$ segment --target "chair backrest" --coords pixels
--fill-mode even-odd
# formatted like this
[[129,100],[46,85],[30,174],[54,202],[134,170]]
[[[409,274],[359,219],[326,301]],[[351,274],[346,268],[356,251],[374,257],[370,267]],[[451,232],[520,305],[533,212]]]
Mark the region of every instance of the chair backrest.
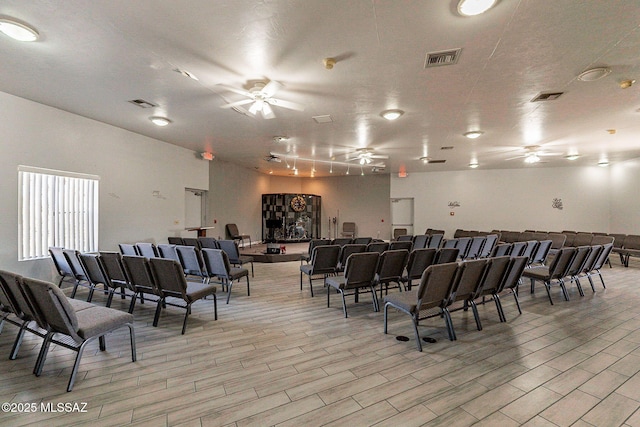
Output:
[[68,264],[71,268],[73,272],[74,277],[78,280],[88,280],[86,276],[79,258],[80,251],[69,249],[64,249],[63,253]]
[[574,257],[576,252],[576,248],[570,247],[564,247],[558,251],[552,263],[549,267],[549,280],[560,279],[566,276],[569,268]]
[[202,248],[202,254],[206,269],[210,277],[216,276],[222,278],[228,278],[231,267],[227,254],[222,250],[220,249]]
[[396,240],[401,236],[407,235],[408,230],[406,229],[408,228],[395,228],[393,231],[393,240]]
[[153,279],[158,289],[166,296],[170,296],[180,298],[186,300],[187,283],[180,263],[174,260],[158,258],[149,258],[149,264]]
[[120,251],[122,255],[140,255],[137,250],[135,245],[131,244],[122,244],[122,243],[118,245]]
[[423,249],[427,247],[429,240],[430,235],[426,235],[425,234],[421,235],[414,235],[412,240],[413,244],[413,249]]
[[495,245],[491,253],[491,257],[498,257],[508,255],[510,254],[512,248],[512,244],[510,243],[502,243]]
[[169,244],[161,244],[157,246],[158,252],[159,257],[167,259],[171,259],[179,261],[179,257],[176,248],[177,245]]
[[576,232],[568,231],[563,231],[562,234],[566,235],[566,239],[564,245],[564,246],[568,247],[572,247],[576,245],[573,244],[577,234]]
[[559,249],[565,246],[566,239],[566,235],[558,233],[550,233],[549,232],[548,237],[552,242],[551,249]]
[[588,273],[592,271],[601,254],[604,249],[604,245],[592,245],[591,250],[583,265],[581,271],[578,273]]
[[422,276],[427,267],[435,263],[437,252],[437,250],[433,248],[423,248],[419,249],[414,249],[409,255],[406,268],[407,274],[407,279],[411,280],[418,279]]
[[472,238],[465,256],[465,259],[475,259],[479,257],[484,244],[485,244],[486,236],[474,236]]
[[199,239],[197,238],[183,238],[183,242],[184,242],[183,246],[191,246],[199,249],[201,248]]
[[462,237],[466,237],[467,235],[467,233],[462,229],[456,229],[454,232],[453,238],[456,239]]
[[527,242],[514,242],[512,245],[510,255],[513,256],[523,256],[527,246]]
[[528,261],[527,257],[520,256],[518,257],[512,257],[506,274],[502,283],[495,293],[501,292],[505,289],[513,289],[517,286],[519,282],[523,272],[526,267]]
[[485,258],[490,256],[494,247],[495,247],[498,241],[498,234],[488,234],[485,238],[484,243],[478,256],[480,258]]
[[535,252],[531,258],[530,256],[530,260],[529,264],[544,264],[552,245],[552,240],[543,240],[539,241]]
[[504,229],[501,233],[501,238],[503,242],[508,243],[513,243],[519,240],[520,234],[519,232],[509,231]]
[[541,241],[548,240],[549,240],[548,234],[547,232],[543,232],[537,231],[535,232],[534,232],[531,240]]
[[345,273],[345,289],[367,286],[371,285],[375,277],[377,264],[380,256],[379,252],[363,252],[350,255],[346,262]]
[[440,246],[444,237],[444,233],[433,233],[435,234],[431,234],[428,243],[428,248],[433,248],[437,249],[441,247]]
[[122,259],[125,270],[132,284],[137,289],[144,290],[160,296],[160,292],[151,273],[148,259],[142,256],[128,255],[124,255]]
[[572,244],[574,247],[583,246],[590,246],[592,243],[593,235],[592,233],[578,232],[575,236]]
[[535,232],[533,231],[526,231],[520,233],[520,240],[523,241],[530,241],[535,240]]
[[445,239],[442,247],[445,248],[456,248],[456,247],[458,243],[458,238],[455,238],[451,239]]
[[122,255],[118,252],[113,252],[101,251],[100,256],[105,272],[112,282],[129,285],[130,281],[126,274],[126,272],[122,260]]
[[342,231],[342,233],[355,233],[356,229],[356,225],[355,222],[343,222]]
[[454,262],[457,260],[459,253],[459,249],[455,248],[442,248],[438,250],[438,251],[435,263],[438,264],[449,263]]
[[385,242],[372,242],[367,245],[367,247],[366,251],[369,252],[377,252],[380,254],[389,249],[389,243]]
[[464,268],[461,270],[461,274],[453,291],[451,302],[466,300],[470,299],[480,287],[489,263],[489,259],[481,259],[468,261],[463,263]]
[[504,256],[500,257],[488,258],[488,266],[480,287],[476,291],[472,298],[474,299],[480,296],[493,294],[501,287],[511,262],[511,256]]
[[364,244],[366,245],[372,242],[372,237],[358,237],[353,239],[353,243],[356,244]]
[[135,245],[137,249],[137,253],[148,258],[158,257],[158,252],[156,246],[152,243],[144,242],[140,242],[135,244]]
[[66,260],[63,252],[64,248],[60,247],[49,247],[49,252],[52,260],[57,271],[60,276],[73,276],[73,271]]
[[84,340],[77,335],[78,327],[78,320],[74,310],[62,290],[52,283],[25,277],[22,281],[24,292],[32,308],[37,314],[36,318],[41,328],[71,336],[78,344]]
[[310,254],[312,253],[314,248],[317,246],[328,245],[332,242],[328,239],[313,239],[309,241],[309,245],[307,253]]
[[603,245],[615,242],[615,238],[613,236],[607,235],[594,235],[591,242],[591,245]]
[[397,250],[388,250],[382,253],[379,260],[376,271],[376,277],[379,282],[385,282],[392,281],[399,282],[403,274],[409,255],[409,251],[405,249],[401,249]]
[[521,255],[529,258],[529,263],[531,263],[536,250],[537,250],[538,242],[534,240],[530,240],[526,242],[526,244],[525,248],[522,252]]
[[342,247],[343,246],[349,244],[351,244],[353,239],[351,238],[335,238],[337,239],[333,239],[330,244],[333,245],[338,245]]
[[399,235],[396,240],[399,241],[413,241],[413,235],[405,234],[403,235]]
[[605,263],[606,263],[609,256],[613,248],[613,244],[605,244],[596,262],[593,267],[593,270],[600,270]]
[[574,248],[576,249],[575,254],[566,272],[566,276],[575,276],[582,272],[585,263],[592,249],[592,246],[581,246]]
[[316,246],[313,250],[310,262],[313,266],[313,274],[326,274],[335,272],[339,259],[341,246],[335,245],[324,245],[322,246]]
[[200,248],[204,248],[219,249],[217,242],[217,239],[216,239],[212,237],[198,237],[199,244]]
[[230,223],[232,224],[226,224],[225,228],[230,238],[234,239],[233,238],[240,235],[239,230],[236,224],[234,223]]
[[30,307],[29,307],[18,282],[22,280],[22,276],[4,270],[0,270],[0,303],[2,304],[4,312],[10,312],[24,320],[31,320],[34,318]]
[[184,241],[182,237],[168,237],[168,243],[174,245],[184,245]]
[[347,260],[350,255],[354,253],[366,252],[366,244],[347,244],[342,246],[339,258],[339,265],[340,269],[344,269]]
[[[618,249],[623,247],[625,238],[626,238],[626,234],[621,234],[611,233],[607,235],[614,238],[613,244],[614,248],[618,248]],[[602,243],[600,244],[604,244],[606,243]]]
[[640,235],[627,235],[624,241],[624,248],[627,249],[634,249],[632,250],[640,249]]
[[94,286],[103,285],[110,288],[114,287],[108,275],[107,274],[101,261],[99,255],[91,253],[83,253],[79,255],[80,261],[83,267],[85,274],[89,281]]
[[389,250],[399,250],[403,249],[409,251],[413,250],[413,244],[411,240],[405,241],[397,240],[399,241],[394,241],[389,244]]
[[444,308],[447,305],[452,293],[460,267],[456,262],[428,266],[421,278],[417,293],[417,310],[438,307]]
[[176,251],[178,255],[179,261],[183,268],[184,274],[189,275],[194,275],[202,277],[206,277],[207,275],[204,266],[204,262],[199,250],[193,246],[188,246],[176,245]]
[[236,242],[232,240],[218,240],[218,244],[221,250],[227,253],[227,257],[228,256],[231,263],[238,263],[240,255],[238,247]]
[[455,247],[459,249],[460,253],[459,252],[459,257],[464,260],[467,256],[468,251],[471,243],[472,237],[462,237],[458,239]]

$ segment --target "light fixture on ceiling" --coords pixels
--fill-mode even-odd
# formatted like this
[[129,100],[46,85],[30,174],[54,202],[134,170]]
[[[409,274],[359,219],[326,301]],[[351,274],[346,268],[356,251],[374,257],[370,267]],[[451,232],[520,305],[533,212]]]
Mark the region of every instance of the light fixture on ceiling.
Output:
[[333,172],[333,162],[331,162],[330,165],[330,169],[329,173],[332,174]]
[[362,165],[361,166],[361,175],[364,176],[364,171]]
[[350,165],[348,165],[347,170],[345,174],[348,175],[349,175],[350,169]]
[[492,8],[497,2],[497,0],[460,0],[457,7],[458,13],[463,16],[473,16],[481,14]]
[[18,41],[31,42],[38,40],[39,36],[38,32],[36,30],[25,23],[13,19],[7,18],[0,18],[0,31],[10,37]]
[[619,87],[622,89],[626,89],[632,86],[635,82],[635,80],[633,79],[626,79],[628,80],[624,80],[619,83]]
[[421,157],[420,156],[420,160],[424,163],[422,164],[428,164],[429,160],[429,157],[425,156]]
[[392,121],[397,119],[403,115],[404,113],[405,112],[399,109],[390,109],[381,112],[380,115],[387,120]]
[[569,154],[564,157],[566,159],[571,161],[576,160],[580,157],[580,155],[576,153],[572,153],[574,154]]
[[606,76],[611,73],[611,69],[607,67],[597,67],[590,69],[586,70],[578,75],[578,80],[585,82],[589,82],[598,80]]
[[534,152],[530,152],[532,153],[528,153],[525,157],[524,162],[530,164],[538,163],[540,160],[539,156]]
[[470,139],[476,139],[480,137],[480,136],[484,134],[484,132],[479,130],[476,130],[472,131],[466,132],[462,135]]
[[153,117],[149,117],[149,120],[156,125],[161,127],[166,126],[172,122],[171,120],[165,117],[157,116],[151,116]]
[[608,167],[609,165],[609,161],[607,159],[603,159],[598,162],[598,166],[603,167]]
[[473,162],[469,163],[469,167],[474,169],[478,167],[479,165],[477,161],[471,161]]

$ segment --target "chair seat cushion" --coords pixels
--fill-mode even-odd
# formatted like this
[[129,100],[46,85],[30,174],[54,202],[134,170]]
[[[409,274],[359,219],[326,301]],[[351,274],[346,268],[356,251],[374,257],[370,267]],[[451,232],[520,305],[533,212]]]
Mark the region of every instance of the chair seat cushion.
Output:
[[313,270],[313,265],[311,264],[307,264],[305,265],[301,265],[300,267],[300,271],[305,274],[310,275]]
[[330,276],[332,277],[327,277],[325,280],[326,285],[333,287],[337,289],[344,289],[346,281],[344,276]]
[[545,280],[548,278],[549,274],[549,268],[546,266],[539,266],[541,267],[536,267],[528,269],[525,269],[522,275],[524,277],[532,278],[534,279]]
[[95,304],[88,302],[69,298],[68,301],[73,308],[76,312],[83,310],[88,309],[95,307],[97,307]]
[[188,302],[192,302],[202,298],[208,295],[215,294],[216,292],[216,287],[208,284],[203,283],[191,282],[187,282],[187,286],[186,295]]
[[133,323],[134,318],[132,314],[109,308],[94,305],[93,307],[84,309],[76,312],[76,316],[78,320],[78,329],[77,333],[81,338],[86,339],[97,336],[103,335],[122,326],[127,323]]
[[384,297],[384,302],[411,313],[415,312],[417,307],[417,288],[416,290],[404,292],[388,295]]
[[254,260],[252,256],[242,255],[240,256],[239,256],[237,261],[241,264],[246,263],[250,263],[254,261]]
[[229,272],[229,277],[231,280],[235,280],[243,277],[248,276],[249,273],[247,269],[243,268],[240,268],[232,267]]

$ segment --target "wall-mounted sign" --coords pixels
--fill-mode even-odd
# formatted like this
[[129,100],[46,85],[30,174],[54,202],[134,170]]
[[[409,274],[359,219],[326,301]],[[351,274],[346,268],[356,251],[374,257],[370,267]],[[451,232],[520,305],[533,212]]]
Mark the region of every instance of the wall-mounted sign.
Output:
[[452,201],[454,202],[449,202],[448,205],[449,208],[453,208],[460,207],[460,203],[457,201]]
[[554,198],[552,201],[552,208],[560,210],[563,210],[563,203],[561,198]]

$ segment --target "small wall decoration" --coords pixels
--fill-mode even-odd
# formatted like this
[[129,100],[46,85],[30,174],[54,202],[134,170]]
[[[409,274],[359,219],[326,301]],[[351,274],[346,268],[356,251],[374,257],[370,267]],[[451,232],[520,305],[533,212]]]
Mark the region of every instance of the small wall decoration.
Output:
[[561,198],[554,198],[552,201],[552,208],[560,210],[563,210],[563,203]]
[[460,207],[460,203],[457,201],[452,201],[454,202],[449,202],[448,205],[449,208],[453,208]]

